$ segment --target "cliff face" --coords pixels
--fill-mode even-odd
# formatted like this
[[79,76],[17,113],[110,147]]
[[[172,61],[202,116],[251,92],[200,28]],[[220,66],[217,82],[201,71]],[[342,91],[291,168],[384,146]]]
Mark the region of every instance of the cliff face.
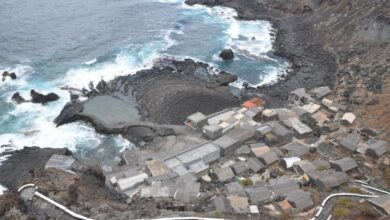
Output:
[[271,21],[278,30],[276,41],[274,45],[277,54],[287,58],[293,65],[293,70],[283,81],[278,84],[262,88],[261,91],[285,99],[286,90],[290,91],[298,87],[304,87],[309,89],[315,86],[328,85],[333,87],[334,91],[333,96],[339,101],[349,106],[350,110],[363,117],[359,117],[361,125],[377,129],[382,132],[384,137],[389,137],[390,125],[389,73],[390,47],[390,1],[384,0],[292,0],[288,1],[282,0],[249,0],[244,2],[237,0],[187,0],[189,4],[204,4],[209,6],[222,5],[235,8],[241,19],[262,19]]
[[337,56],[339,65],[336,79],[335,96],[341,101],[349,105],[354,112],[362,116],[360,119],[361,126],[365,127],[376,128],[383,133],[383,137],[388,137],[390,133],[390,108],[389,89],[390,85],[389,80],[390,73],[389,69],[390,53],[390,2],[385,0],[365,1],[351,1],[347,0],[337,1],[330,1],[328,0],[319,2],[310,18],[313,22],[316,31],[324,34],[324,47],[333,52]]

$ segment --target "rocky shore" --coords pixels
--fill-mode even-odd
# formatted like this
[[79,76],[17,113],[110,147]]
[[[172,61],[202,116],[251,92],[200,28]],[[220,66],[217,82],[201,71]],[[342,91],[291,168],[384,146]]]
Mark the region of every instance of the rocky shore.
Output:
[[186,0],[189,5],[200,4],[212,7],[217,5],[234,8],[238,13],[238,19],[251,20],[256,19],[270,21],[277,31],[274,44],[275,54],[289,60],[293,69],[276,84],[249,89],[253,91],[267,94],[273,98],[285,100],[288,92],[300,87],[308,89],[325,85],[333,88],[333,95],[337,100],[353,109],[360,114],[365,115],[364,119],[359,120],[361,124],[379,129],[384,133],[383,137],[388,140],[390,129],[390,112],[385,106],[389,105],[388,93],[390,86],[390,76],[388,59],[390,48],[390,14],[389,10],[390,2],[385,0],[366,1],[332,0],[311,0],[305,1],[293,0],[289,1],[279,0],[246,1],[234,0]]
[[[79,96],[88,96],[87,100],[82,102],[75,100],[67,104],[54,122],[59,126],[79,120],[92,124],[99,133],[120,134],[136,143],[152,141],[156,137],[162,137],[176,133],[175,129],[167,125],[182,125],[188,115],[198,111],[204,112],[208,114],[230,107],[239,105],[239,99],[230,93],[228,84],[237,80],[236,76],[223,71],[218,74],[212,74],[209,65],[188,59],[181,61],[169,58],[163,58],[155,62],[151,69],[140,71],[133,75],[118,77],[109,82],[102,81],[95,87],[91,84],[89,90],[85,90]],[[133,106],[138,106],[130,112],[125,111]]]
[[[72,89],[71,102],[67,104],[54,122],[59,126],[79,120],[92,124],[98,132],[122,135],[136,144],[148,146],[124,153],[124,166],[119,167],[111,173],[105,173],[96,165],[76,160],[70,170],[46,170],[42,168],[53,154],[72,157],[68,149],[50,149],[26,148],[12,153],[0,168],[0,184],[10,190],[0,198],[0,217],[25,219],[29,217],[69,219],[63,213],[39,200],[22,201],[15,189],[25,183],[36,183],[44,194],[77,212],[95,219],[123,219],[183,215],[201,215],[205,211],[229,207],[224,203],[240,206],[244,200],[249,213],[248,194],[250,203],[260,208],[255,215],[247,214],[233,214],[232,218],[266,217],[287,219],[297,217],[304,219],[315,214],[316,208],[331,192],[353,192],[364,193],[355,180],[367,180],[374,187],[390,186],[388,143],[390,131],[389,88],[390,2],[385,0],[366,1],[328,0],[289,1],[281,0],[187,0],[187,5],[202,4],[210,7],[220,5],[236,9],[240,19],[250,20],[257,19],[270,21],[277,30],[274,46],[275,54],[290,60],[293,69],[275,84],[245,89],[239,99],[230,93],[228,84],[237,80],[235,76],[225,72],[215,75],[207,64],[193,61],[164,58],[156,62],[152,68],[96,85],[82,90]],[[255,116],[247,108],[245,117],[238,107],[229,110],[234,112],[226,123],[246,119],[232,130],[226,129],[224,134],[230,142],[217,141],[202,131],[183,126],[187,116],[200,111],[210,119],[226,113],[217,111],[239,106],[244,99],[252,94],[264,94],[264,100],[275,103],[279,106],[286,104],[290,95],[310,96],[296,88],[305,88],[313,99],[303,105],[295,103],[292,108],[270,108],[260,105]],[[191,175],[154,175],[165,170],[176,173],[185,172],[167,161],[204,145],[218,150],[218,162],[208,164],[198,163],[211,154],[195,161],[189,154],[189,168],[200,172],[194,181]],[[289,211],[299,209],[295,201],[296,196],[272,196],[273,206],[252,199],[264,197],[264,187],[276,192],[287,178],[287,184],[307,198],[302,200],[313,202],[299,212],[310,208],[310,212],[297,214]],[[349,200],[355,208],[348,207],[337,200],[340,209],[325,208],[323,212],[337,214],[336,210],[353,210],[343,216],[372,219],[379,217],[378,212],[357,200]],[[287,143],[299,141],[306,151],[299,158],[299,169],[289,169],[286,160],[297,157],[283,138],[289,139]],[[188,190],[189,194],[194,193],[187,185],[198,186],[196,202],[188,202],[184,192],[179,199],[162,190],[156,182],[168,189],[174,188],[176,193]],[[342,172],[343,181],[322,191],[320,182],[331,184],[335,171]],[[128,179],[137,178],[143,174],[150,177],[114,193],[114,188],[121,188],[118,179],[125,186]],[[332,88],[324,99],[318,99],[311,89],[326,85]],[[219,149],[206,143],[232,146],[233,151],[219,155]],[[265,136],[258,138],[251,124],[258,114],[262,114],[256,132]],[[326,162],[327,166],[315,168],[316,172],[306,169],[309,163],[313,167],[314,161]],[[157,192],[170,199],[161,200],[154,198],[154,187],[158,188]],[[277,159],[268,165],[269,155],[264,156],[264,148]],[[308,136],[301,137],[298,130],[303,127],[310,131]],[[345,172],[342,167],[345,160],[354,166]],[[216,133],[215,128],[225,123],[204,126]],[[226,169],[230,170],[228,179],[222,180]],[[259,170],[253,168],[253,163],[263,165]],[[363,131],[375,129],[374,136]],[[88,97],[86,101],[78,101],[80,96]],[[123,105],[137,108],[123,110]],[[212,216],[219,217],[220,212],[212,212]],[[379,154],[373,157],[367,149]],[[237,138],[239,144],[229,143]],[[112,112],[112,117],[104,117]]]

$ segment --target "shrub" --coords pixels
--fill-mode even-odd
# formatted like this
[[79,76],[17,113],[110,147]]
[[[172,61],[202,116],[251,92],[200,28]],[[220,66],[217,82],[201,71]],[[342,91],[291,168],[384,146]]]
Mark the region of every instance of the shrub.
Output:
[[386,168],[384,171],[383,177],[384,175],[384,181],[387,183],[385,184],[390,184],[390,168]]
[[333,217],[338,218],[344,218],[348,217],[351,213],[347,208],[341,207],[336,207],[335,209],[334,207],[333,213]]
[[348,198],[342,198],[338,200],[337,205],[339,206],[343,206],[347,208],[353,208],[355,206],[355,202],[352,199]]
[[214,217],[217,218],[223,218],[224,217],[224,213],[221,211],[215,211],[214,213]]
[[347,191],[351,193],[361,194],[365,194],[365,192],[360,189],[356,187],[349,187],[348,186]]
[[243,179],[245,180],[240,180],[240,184],[243,186],[247,187],[248,186],[252,186],[253,185],[253,181],[249,179]]

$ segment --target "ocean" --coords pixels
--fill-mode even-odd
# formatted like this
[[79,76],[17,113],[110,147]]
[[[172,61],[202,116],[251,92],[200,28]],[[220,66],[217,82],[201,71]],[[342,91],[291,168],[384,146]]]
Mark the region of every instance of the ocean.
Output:
[[[154,60],[162,56],[170,56],[180,58],[189,58],[208,63],[217,68],[238,75],[239,80],[231,86],[241,87],[243,81],[255,86],[272,82],[289,67],[286,61],[273,55],[271,33],[274,31],[270,23],[265,21],[240,21],[235,18],[237,14],[233,9],[222,7],[209,8],[201,6],[186,6],[183,0],[145,0],[141,1],[131,0],[66,0],[62,1],[40,0],[29,1],[15,0],[0,2],[0,74],[4,71],[16,72],[17,80],[7,80],[0,83],[0,145],[10,145],[0,148],[0,153],[12,151],[28,146],[33,146],[57,148],[67,147],[79,158],[98,161],[103,165],[116,164],[119,160],[119,153],[125,149],[133,147],[133,144],[117,135],[105,135],[97,134],[92,127],[81,122],[65,125],[57,128],[52,121],[70,99],[68,91],[60,90],[64,85],[80,88],[87,87],[90,81],[109,80],[119,75],[132,74],[141,69],[149,68]],[[42,93],[56,92],[61,99],[44,105],[28,103],[17,105],[11,101],[11,97],[16,91],[28,99],[31,88]],[[232,48],[235,53],[235,60],[223,61],[218,56],[219,52],[226,48]],[[6,156],[0,156],[0,162],[6,160]]]

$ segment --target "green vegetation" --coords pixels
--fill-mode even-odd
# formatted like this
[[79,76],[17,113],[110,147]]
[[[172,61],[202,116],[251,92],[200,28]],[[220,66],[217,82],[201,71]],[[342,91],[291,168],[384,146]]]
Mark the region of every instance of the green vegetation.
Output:
[[390,183],[390,168],[386,168],[384,171],[383,175],[384,177],[384,181],[387,182],[385,183],[389,185]]
[[349,187],[348,186],[347,191],[351,193],[361,194],[365,194],[365,192],[360,189],[356,187]]
[[342,198],[338,200],[337,205],[338,206],[343,206],[347,208],[354,208],[352,207],[356,206],[355,201],[351,200],[353,199],[347,198]]
[[221,211],[215,211],[214,213],[214,217],[217,218],[223,218],[224,217],[224,213]]
[[348,208],[340,207],[336,207],[335,209],[334,207],[333,213],[333,217],[338,218],[344,218],[348,217],[351,213],[349,209]]
[[248,186],[252,186],[253,185],[253,181],[249,179],[242,179],[244,180],[240,180],[239,182],[242,186],[247,187]]

